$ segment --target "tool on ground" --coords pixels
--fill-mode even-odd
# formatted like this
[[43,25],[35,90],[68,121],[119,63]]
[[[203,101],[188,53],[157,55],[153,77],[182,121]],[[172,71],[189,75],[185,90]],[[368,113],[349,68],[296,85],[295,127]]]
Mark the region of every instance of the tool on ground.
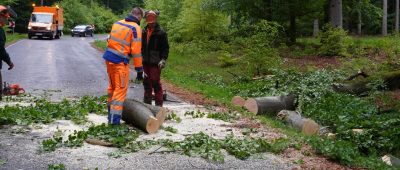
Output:
[[15,95],[24,94],[25,92],[26,91],[22,88],[21,88],[19,84],[10,84],[12,85],[8,84],[10,83],[4,82],[4,89],[2,89],[2,93],[5,95]]
[[[163,100],[166,101],[171,102],[180,103],[180,101],[168,99],[167,97],[168,95],[167,94],[167,90],[164,90],[163,93]],[[155,95],[153,92],[152,97],[154,101],[155,99]]]

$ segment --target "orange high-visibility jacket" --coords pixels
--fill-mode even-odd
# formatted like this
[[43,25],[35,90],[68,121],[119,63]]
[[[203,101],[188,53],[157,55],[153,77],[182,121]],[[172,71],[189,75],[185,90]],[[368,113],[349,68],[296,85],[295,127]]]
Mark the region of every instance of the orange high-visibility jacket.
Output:
[[142,31],[139,25],[134,22],[129,22],[122,20],[113,24],[111,32],[108,39],[108,43],[106,52],[110,52],[119,57],[125,61],[129,61],[132,57],[134,60],[134,65],[137,71],[142,69],[142,57],[141,53],[142,43]]

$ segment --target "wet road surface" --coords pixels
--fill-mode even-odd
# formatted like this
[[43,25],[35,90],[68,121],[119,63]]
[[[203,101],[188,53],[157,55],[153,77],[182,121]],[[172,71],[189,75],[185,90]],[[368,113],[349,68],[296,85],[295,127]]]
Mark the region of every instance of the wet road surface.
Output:
[[[102,53],[92,47],[90,43],[97,39],[105,39],[106,35],[98,35],[94,37],[69,37],[65,36],[58,40],[37,39],[27,40],[29,39],[22,40],[8,47],[7,50],[15,65],[14,69],[10,71],[6,69],[2,69],[3,81],[20,84],[28,93],[40,95],[46,93],[52,94],[52,99],[61,99],[67,97],[72,97],[88,95],[92,95],[101,96],[106,94],[106,90],[108,83],[106,69],[102,57]],[[128,97],[141,97],[143,93],[142,86],[131,84]],[[134,78],[134,73],[132,70],[130,78]],[[138,89],[132,90],[133,86]]]

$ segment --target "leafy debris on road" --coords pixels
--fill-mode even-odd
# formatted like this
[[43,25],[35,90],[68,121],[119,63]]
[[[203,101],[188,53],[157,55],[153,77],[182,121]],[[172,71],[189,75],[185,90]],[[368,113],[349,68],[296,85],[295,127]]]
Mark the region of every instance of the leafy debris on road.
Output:
[[185,112],[184,116],[190,116],[194,118],[202,118],[207,114],[203,112],[202,112],[199,110],[195,111],[189,111]]
[[111,143],[113,147],[114,146],[120,148],[127,145],[127,143],[134,141],[139,137],[138,132],[129,129],[128,125],[118,125],[118,126],[102,124],[97,126],[92,126],[86,131],[74,131],[74,133],[68,136],[68,139],[64,141],[61,135],[54,135],[53,138],[42,141],[42,150],[47,152],[54,151],[58,148],[63,146],[70,147],[74,148],[83,146],[84,141],[87,139],[95,139],[97,140]]
[[48,170],[65,170],[66,169],[64,164],[49,164],[48,166]]
[[51,102],[43,98],[39,99],[34,99],[34,101],[28,101],[33,103],[29,106],[19,106],[21,105],[11,106],[7,105],[0,109],[0,125],[29,125],[33,123],[42,123],[47,124],[60,119],[71,120],[76,123],[79,124],[85,123],[87,120],[86,116],[90,113],[95,113],[103,115],[107,113],[106,104],[106,97],[97,97],[85,96],[77,100],[70,100],[64,99],[63,101],[55,103],[56,102]]
[[238,119],[238,116],[233,114],[232,112],[217,112],[215,113],[209,113],[207,116],[207,118],[215,119],[217,120],[221,120],[227,122],[231,122]]
[[[102,124],[102,125],[90,127],[88,131],[75,131],[73,135],[69,135],[68,140],[64,141],[58,135],[51,139],[45,140],[42,142],[43,148],[47,148],[46,151],[53,151],[61,146],[72,147],[81,147],[86,139],[90,138],[112,143],[114,146],[119,148],[119,150],[108,154],[110,157],[117,158],[121,157],[124,154],[135,152],[151,148],[153,146],[162,146],[159,148],[165,148],[168,150],[160,151],[159,153],[170,152],[174,152],[189,156],[199,156],[205,159],[220,163],[224,162],[224,155],[221,150],[226,150],[231,155],[243,160],[248,158],[252,155],[269,151],[271,152],[278,153],[283,151],[287,148],[291,146],[289,140],[285,139],[278,139],[271,142],[264,139],[258,138],[245,137],[244,139],[238,139],[233,134],[229,135],[223,139],[216,139],[202,132],[187,136],[183,141],[174,141],[166,139],[140,141],[136,141],[139,136],[136,131],[131,131],[127,125],[114,126]],[[157,153],[158,149],[151,154]]]
[[168,113],[166,120],[170,120],[174,121],[178,123],[179,123],[183,120],[174,112],[173,112],[169,114]]
[[164,127],[163,129],[168,132],[174,133],[174,134],[178,132],[179,131],[171,126],[166,126],[168,127]]
[[0,159],[0,166],[6,164],[6,160]]
[[54,151],[58,148],[62,147],[62,141],[63,143],[62,135],[56,133],[51,139],[47,139],[43,141],[42,140],[42,144],[40,150],[42,152],[50,152]]

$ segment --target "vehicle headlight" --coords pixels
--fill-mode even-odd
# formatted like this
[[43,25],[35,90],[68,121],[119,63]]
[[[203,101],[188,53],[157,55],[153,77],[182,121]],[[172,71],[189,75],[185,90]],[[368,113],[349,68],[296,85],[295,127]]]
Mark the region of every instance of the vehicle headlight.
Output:
[[33,27],[30,26],[28,26],[28,30],[29,30]]
[[51,27],[48,27],[45,29],[50,30],[51,30]]

